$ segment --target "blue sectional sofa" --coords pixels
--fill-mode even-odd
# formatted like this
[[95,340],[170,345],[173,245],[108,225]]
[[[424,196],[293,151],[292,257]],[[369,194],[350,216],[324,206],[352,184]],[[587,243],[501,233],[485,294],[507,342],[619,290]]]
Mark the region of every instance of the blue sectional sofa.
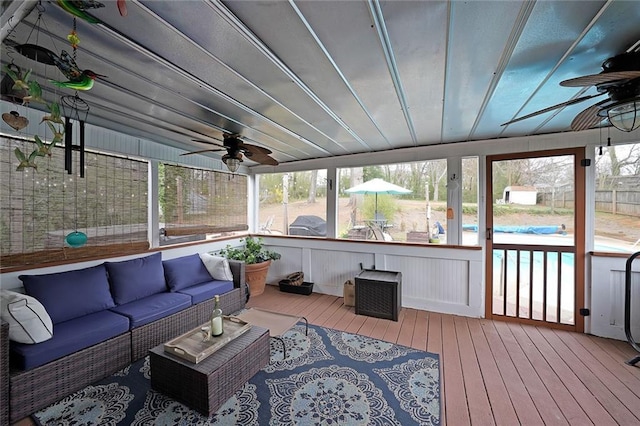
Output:
[[11,423],[16,421],[95,381],[105,377],[146,355],[150,348],[175,337],[205,322],[213,309],[214,295],[219,295],[223,312],[232,314],[245,306],[245,268],[242,262],[228,261],[233,280],[217,280],[213,278],[197,254],[162,261],[161,252],[150,255],[120,262],[108,262],[92,267],[54,274],[20,276],[26,294],[35,298],[43,305],[53,324],[53,336],[48,340],[34,344],[2,341],[2,346],[9,345],[11,370],[9,395],[0,396],[9,402]]

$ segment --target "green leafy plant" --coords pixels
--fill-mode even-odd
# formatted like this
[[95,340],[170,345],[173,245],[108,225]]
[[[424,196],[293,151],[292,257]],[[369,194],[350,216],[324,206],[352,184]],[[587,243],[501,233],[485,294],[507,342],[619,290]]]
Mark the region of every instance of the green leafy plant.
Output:
[[220,250],[219,254],[229,259],[241,261],[245,262],[247,264],[252,264],[261,263],[270,260],[277,260],[281,258],[280,254],[264,247],[263,239],[261,238],[248,237],[244,239],[245,246],[241,247],[232,247],[229,245],[224,249]]

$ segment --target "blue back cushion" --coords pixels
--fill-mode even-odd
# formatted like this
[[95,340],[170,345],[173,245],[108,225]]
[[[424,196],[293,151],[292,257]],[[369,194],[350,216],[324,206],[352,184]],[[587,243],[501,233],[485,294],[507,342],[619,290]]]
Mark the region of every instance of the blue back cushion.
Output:
[[194,254],[169,260],[163,261],[164,271],[166,282],[171,291],[174,292],[201,283],[212,280],[211,276],[201,260],[199,254]]
[[40,275],[20,275],[19,278],[23,283],[26,293],[40,301],[55,324],[86,315],[110,308],[115,306],[109,287],[105,266],[99,264],[98,266],[65,272]]
[[119,305],[143,298],[150,295],[167,291],[162,264],[161,253],[159,252],[149,256],[118,262],[105,262],[108,273],[111,289],[115,303]]

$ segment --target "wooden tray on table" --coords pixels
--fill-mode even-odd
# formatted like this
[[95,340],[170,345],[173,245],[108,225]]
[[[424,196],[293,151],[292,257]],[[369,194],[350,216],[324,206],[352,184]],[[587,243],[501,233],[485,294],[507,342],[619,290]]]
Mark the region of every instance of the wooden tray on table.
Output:
[[204,341],[209,325],[205,324],[194,329],[164,344],[164,351],[196,364],[200,362],[234,339],[246,332],[251,328],[250,324],[236,317],[228,316],[224,316],[223,321],[224,333],[220,336],[214,337],[209,341]]

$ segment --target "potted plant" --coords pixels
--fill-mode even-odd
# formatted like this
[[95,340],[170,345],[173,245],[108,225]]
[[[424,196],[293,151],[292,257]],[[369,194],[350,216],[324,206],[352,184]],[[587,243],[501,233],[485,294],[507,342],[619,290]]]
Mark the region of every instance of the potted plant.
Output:
[[262,238],[245,237],[243,247],[232,247],[229,245],[220,251],[220,255],[233,260],[244,261],[246,270],[246,280],[249,287],[249,293],[254,296],[261,295],[264,291],[267,276],[270,265],[273,260],[277,260],[281,258],[280,254],[264,247]]

